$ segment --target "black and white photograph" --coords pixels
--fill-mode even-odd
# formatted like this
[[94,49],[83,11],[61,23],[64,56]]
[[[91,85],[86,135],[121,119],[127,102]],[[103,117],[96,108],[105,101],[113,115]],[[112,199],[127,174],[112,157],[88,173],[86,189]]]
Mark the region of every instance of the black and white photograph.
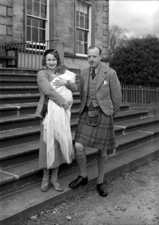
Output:
[[159,0],[0,0],[0,225],[159,225]]

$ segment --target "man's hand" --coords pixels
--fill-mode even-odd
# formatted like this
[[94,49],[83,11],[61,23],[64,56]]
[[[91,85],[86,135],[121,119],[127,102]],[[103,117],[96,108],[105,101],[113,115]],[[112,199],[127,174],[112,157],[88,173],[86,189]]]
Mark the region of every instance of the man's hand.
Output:
[[67,82],[68,81],[64,79],[59,77],[59,79],[55,81],[56,88],[57,87],[66,86]]

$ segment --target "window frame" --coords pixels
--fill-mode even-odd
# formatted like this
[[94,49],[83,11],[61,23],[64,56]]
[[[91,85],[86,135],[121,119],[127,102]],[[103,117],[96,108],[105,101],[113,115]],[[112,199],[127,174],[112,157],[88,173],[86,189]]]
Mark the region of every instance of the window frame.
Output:
[[[75,3],[75,55],[78,56],[87,57],[87,54],[82,53],[78,53],[77,50],[77,45],[76,43],[77,41],[76,37],[77,33],[77,29],[78,30],[88,31],[87,44],[88,44],[87,49],[91,44],[92,28],[92,3],[87,1],[76,0]],[[77,6],[78,2],[79,2],[88,7],[90,8],[88,10],[89,16],[88,30],[84,28],[78,27],[77,26]]]
[[[46,40],[48,40],[49,34],[49,18],[48,20],[49,16],[49,4],[50,0],[46,0],[46,18],[45,18],[31,14],[27,12],[27,1],[29,0],[26,0],[25,4],[26,10],[25,17],[26,15],[26,30],[25,28],[26,32],[25,31],[26,35],[25,35],[27,46],[27,50],[42,51],[44,51],[46,48]],[[45,37],[44,42],[36,41],[38,42],[32,41],[34,40],[28,41],[27,39],[27,35],[28,35],[27,31],[28,25],[27,21],[28,17],[33,18],[44,21],[45,23]],[[44,47],[45,45],[45,49],[41,49],[42,45]],[[34,48],[31,46],[35,46],[35,48]],[[31,28],[32,30],[32,25]],[[39,30],[38,31],[39,33]]]

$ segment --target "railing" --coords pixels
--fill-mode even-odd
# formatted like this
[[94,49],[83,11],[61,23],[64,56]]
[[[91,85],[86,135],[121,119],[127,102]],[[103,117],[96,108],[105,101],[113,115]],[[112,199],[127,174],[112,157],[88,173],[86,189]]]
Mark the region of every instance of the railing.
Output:
[[142,105],[147,104],[154,104],[159,103],[159,88],[143,86],[139,86],[125,85],[123,83],[122,88],[123,103],[133,103]]
[[[56,48],[57,42],[59,42],[59,39],[54,39],[56,40],[51,40],[47,41],[44,43],[31,42],[21,43],[6,43],[2,45],[0,45],[0,55],[12,56],[16,57],[17,63],[17,68],[32,69],[40,69],[44,51],[49,48]],[[12,61],[11,64],[13,63]]]

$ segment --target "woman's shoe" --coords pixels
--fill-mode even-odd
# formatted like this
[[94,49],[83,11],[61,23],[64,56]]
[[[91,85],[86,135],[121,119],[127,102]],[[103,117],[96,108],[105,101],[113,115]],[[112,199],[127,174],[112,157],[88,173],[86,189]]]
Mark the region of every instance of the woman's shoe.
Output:
[[46,192],[49,190],[49,181],[42,181],[41,187],[41,191]]
[[55,182],[50,181],[51,185],[53,186],[56,191],[62,192],[63,190],[63,188],[61,186],[57,181]]

